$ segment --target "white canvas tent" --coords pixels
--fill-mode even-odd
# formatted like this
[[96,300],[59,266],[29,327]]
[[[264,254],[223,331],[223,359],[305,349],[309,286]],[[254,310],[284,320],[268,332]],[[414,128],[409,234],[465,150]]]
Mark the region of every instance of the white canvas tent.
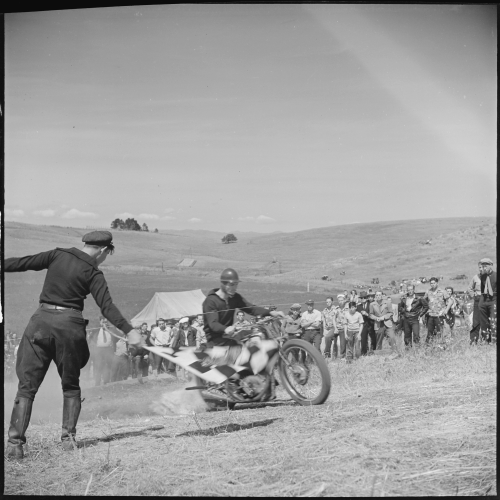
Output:
[[202,304],[205,299],[205,294],[199,289],[190,291],[178,292],[156,292],[151,300],[142,311],[132,318],[131,323],[135,328],[146,322],[148,327],[155,322],[160,317],[165,319],[178,318],[200,314],[202,313]]

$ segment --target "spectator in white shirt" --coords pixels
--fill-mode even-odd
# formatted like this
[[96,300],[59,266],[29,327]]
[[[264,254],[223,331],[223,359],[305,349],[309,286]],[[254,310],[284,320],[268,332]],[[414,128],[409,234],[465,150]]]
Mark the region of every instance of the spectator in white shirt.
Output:
[[[163,318],[159,318],[157,324],[158,322],[158,327],[153,329],[151,333],[150,340],[153,346],[158,347],[167,347],[169,346],[171,330],[170,327],[167,329],[165,320]],[[165,371],[168,361],[164,358],[158,354],[154,354],[154,368],[153,372],[155,377],[157,377],[163,367]]]
[[309,300],[306,302],[307,310],[301,316],[301,325],[303,329],[303,334],[302,339],[309,342],[313,345],[320,351],[322,336],[320,328],[322,324],[322,316],[320,311],[314,309],[314,301]]
[[111,369],[114,353],[114,347],[111,334],[109,332],[107,319],[101,316],[100,321],[101,326],[97,335],[97,338],[95,350],[94,371],[95,385],[100,386],[102,380],[103,384],[109,383],[111,376]]

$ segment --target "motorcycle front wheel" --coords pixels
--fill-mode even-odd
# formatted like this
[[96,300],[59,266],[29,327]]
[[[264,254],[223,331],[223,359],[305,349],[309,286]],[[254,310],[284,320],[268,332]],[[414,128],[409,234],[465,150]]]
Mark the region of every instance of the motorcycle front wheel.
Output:
[[331,387],[331,378],[329,370],[325,360],[317,349],[312,345],[304,340],[294,339],[286,342],[281,349],[278,367],[281,381],[285,389],[292,398],[301,405],[318,405],[324,403],[329,395]]

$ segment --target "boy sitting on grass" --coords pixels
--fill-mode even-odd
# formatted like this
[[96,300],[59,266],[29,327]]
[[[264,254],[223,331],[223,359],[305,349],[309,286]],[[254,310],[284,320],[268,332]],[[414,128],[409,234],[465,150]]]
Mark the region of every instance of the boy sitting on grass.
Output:
[[349,309],[345,314],[345,321],[344,330],[346,342],[346,359],[347,363],[352,363],[355,349],[358,357],[360,351],[359,347],[364,320],[361,314],[357,310],[357,306],[356,302],[352,301],[349,304]]

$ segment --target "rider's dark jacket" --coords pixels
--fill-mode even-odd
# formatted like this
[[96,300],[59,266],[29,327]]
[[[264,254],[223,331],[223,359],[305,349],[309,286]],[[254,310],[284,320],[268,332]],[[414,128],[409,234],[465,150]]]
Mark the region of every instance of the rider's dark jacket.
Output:
[[238,309],[255,316],[259,315],[264,316],[270,316],[270,311],[266,308],[254,305],[249,302],[239,294],[235,293],[234,297],[229,297],[227,302],[215,293],[220,289],[213,289],[208,294],[202,305],[204,316],[204,330],[206,334],[207,341],[216,344],[222,341],[225,329],[229,326],[233,325],[235,310]]

